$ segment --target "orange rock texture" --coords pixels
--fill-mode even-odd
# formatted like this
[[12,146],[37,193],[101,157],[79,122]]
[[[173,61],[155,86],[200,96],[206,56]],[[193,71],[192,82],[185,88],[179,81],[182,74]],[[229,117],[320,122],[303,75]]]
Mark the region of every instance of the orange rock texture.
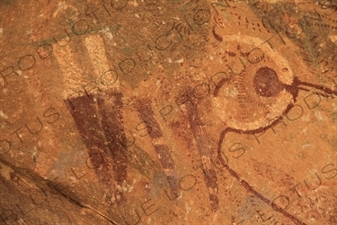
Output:
[[322,0],[315,1],[307,0],[288,1],[274,0],[105,0],[65,1],[43,0],[34,1],[2,0],[0,6],[0,224],[104,224],[132,225],[136,224],[271,225],[337,225],[337,45],[337,7],[334,1]]

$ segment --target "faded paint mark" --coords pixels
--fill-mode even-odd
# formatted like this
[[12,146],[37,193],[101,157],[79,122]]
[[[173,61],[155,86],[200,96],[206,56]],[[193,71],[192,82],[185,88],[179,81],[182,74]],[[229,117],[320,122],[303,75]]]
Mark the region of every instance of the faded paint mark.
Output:
[[212,163],[210,158],[213,150],[209,147],[211,146],[209,142],[204,122],[203,122],[198,109],[197,105],[191,101],[186,101],[185,103],[187,110],[188,118],[194,138],[196,142],[197,148],[201,157],[202,163],[203,164],[202,168],[204,175],[204,180],[207,187],[209,191],[209,196],[211,204],[211,210],[214,212],[218,210],[219,204],[219,199],[217,195],[218,191],[218,182],[216,172],[213,167],[211,168]]
[[170,189],[176,196],[178,192],[178,188],[177,179],[175,178],[174,171],[175,167],[174,162],[168,147],[165,142],[163,136],[160,126],[154,116],[154,113],[151,106],[151,101],[146,98],[141,99],[137,99],[134,105],[138,112],[141,119],[147,124],[149,135],[152,140],[152,144],[154,147],[157,154],[158,154],[159,160],[166,174]]
[[[127,176],[127,149],[125,148],[126,144],[126,138],[123,125],[123,113],[122,109],[123,107],[122,100],[123,94],[116,92],[114,93],[110,93],[105,96],[99,96],[97,100],[99,114],[101,115],[101,122],[105,137],[107,141],[109,150],[110,150],[113,162],[113,177],[117,187],[122,185],[125,181]],[[115,193],[115,198],[119,201],[122,197],[122,191],[117,189]]]
[[110,152],[108,146],[103,143],[107,141],[106,140],[100,124],[99,117],[97,113],[97,109],[95,100],[95,96],[81,96],[75,99],[69,99],[72,101],[72,105],[70,106],[68,101],[65,103],[68,104],[69,108],[71,114],[74,119],[77,129],[81,136],[83,141],[87,147],[92,166],[94,169],[96,174],[99,181],[104,187],[107,196],[112,196],[112,189],[111,191],[112,184],[112,169],[111,162],[109,162],[111,158]]
[[[124,132],[122,110],[122,94],[117,92],[106,94],[97,94],[95,95],[81,96],[75,99],[68,99],[67,103],[78,130],[89,152],[90,159],[93,167],[99,180],[103,185],[107,193],[108,199],[116,200],[117,204],[123,200],[122,188],[121,188],[127,177],[127,149],[123,146],[126,146],[126,137]],[[113,198],[112,196],[113,192],[112,187],[116,187]]]

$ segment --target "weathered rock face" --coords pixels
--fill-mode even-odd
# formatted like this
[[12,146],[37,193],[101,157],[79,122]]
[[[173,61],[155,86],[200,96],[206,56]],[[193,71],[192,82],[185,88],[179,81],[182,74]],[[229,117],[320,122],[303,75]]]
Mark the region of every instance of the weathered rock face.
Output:
[[337,223],[336,100],[336,40],[337,20],[336,7],[328,1],[246,1],[131,1],[18,1],[0,1],[0,224],[238,224],[333,224]]

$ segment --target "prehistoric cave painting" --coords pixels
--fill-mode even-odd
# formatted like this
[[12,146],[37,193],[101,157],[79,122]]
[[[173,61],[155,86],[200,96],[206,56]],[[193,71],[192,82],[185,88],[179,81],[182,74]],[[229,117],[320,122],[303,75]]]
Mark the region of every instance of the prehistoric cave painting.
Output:
[[[321,96],[330,97],[337,96],[336,91],[323,86],[303,81],[294,76],[288,62],[277,52],[266,45],[257,45],[261,40],[248,36],[237,35],[233,36],[222,37],[221,43],[227,43],[227,46],[218,46],[219,51],[223,49],[222,66],[226,68],[221,71],[212,71],[228,75],[216,83],[212,95],[201,101],[195,94],[193,88],[185,85],[183,93],[176,94],[176,101],[179,106],[185,105],[185,113],[198,151],[201,158],[205,184],[208,190],[211,208],[213,212],[218,211],[220,202],[218,191],[218,182],[215,165],[212,159],[215,150],[219,162],[247,191],[269,205],[274,209],[297,224],[305,224],[278,205],[265,197],[257,191],[235,171],[231,168],[222,157],[221,148],[227,134],[231,132],[242,134],[250,134],[264,131],[276,125],[292,109],[300,91],[313,91]],[[119,202],[123,200],[123,193],[116,187],[122,186],[127,177],[127,154],[126,141],[123,120],[123,95],[116,84],[113,89],[95,88],[94,94],[85,91],[75,97],[65,93],[66,103],[82,138],[88,149],[89,155],[97,176],[106,190],[107,197]],[[132,105],[138,113],[139,118],[152,128],[148,132],[154,148],[166,176],[169,188],[174,194],[178,195],[174,160],[166,143],[160,124],[155,118],[152,107],[152,101],[150,97],[139,96],[132,98]],[[110,67],[105,58],[104,44],[98,35],[87,36],[84,42],[98,77],[106,71],[110,71]],[[75,61],[70,65],[64,56],[68,57],[73,55],[68,44],[64,49],[54,52],[68,83],[78,86],[80,79],[81,70]],[[220,135],[216,150],[209,139],[215,135],[207,131],[207,120],[218,120],[224,128]],[[210,110],[216,113],[216,117],[210,116]],[[96,156],[103,155],[103,159]],[[238,56],[237,60],[232,60]]]
[[[250,51],[242,54],[250,64],[243,64],[243,68],[240,72],[236,73],[229,67],[230,70],[227,77],[222,79],[215,85],[216,87],[213,92],[212,105],[215,111],[224,112],[219,114],[220,121],[228,126],[221,132],[218,148],[219,160],[221,157],[220,153],[222,143],[227,133],[232,132],[243,134],[249,134],[262,132],[280,122],[285,115],[290,111],[297,99],[300,90],[311,92],[324,97],[337,97],[337,91],[324,86],[303,81],[294,76],[288,63],[281,55],[265,46],[260,45],[259,47],[251,46]],[[247,44],[251,45],[255,38],[245,36],[238,39]],[[252,59],[248,59],[254,54],[256,56]],[[232,39],[235,37],[231,36],[226,39]],[[239,50],[240,44],[236,43]]]
[[148,134],[152,140],[152,144],[155,150],[158,155],[159,160],[166,175],[170,191],[173,196],[178,196],[178,185],[174,169],[175,169],[175,163],[172,157],[163,135],[163,133],[158,122],[154,116],[153,110],[151,106],[151,100],[147,98],[134,98],[131,104],[137,111],[140,117],[144,122],[147,126]]
[[[67,83],[64,93],[65,102],[81,137],[88,150],[89,157],[93,168],[102,187],[107,202],[121,204],[124,199],[123,188],[127,179],[128,159],[130,153],[128,152],[130,145],[127,140],[125,130],[123,111],[123,102],[127,100],[120,90],[120,84],[116,77],[110,74],[118,73],[113,70],[111,70],[107,59],[102,38],[98,35],[92,35],[85,38],[82,43],[85,47],[91,60],[93,69],[97,78],[94,82],[83,83],[83,72],[80,66],[76,62],[76,58],[70,45],[56,49],[55,54],[59,64]],[[178,189],[178,185],[174,169],[175,163],[167,146],[160,126],[154,115],[151,105],[151,99],[143,97],[133,97],[129,99],[131,103],[131,107],[138,112],[139,117],[147,126],[149,135],[152,140],[152,144],[160,162],[167,179],[168,187],[170,191],[169,195],[174,196],[179,196]],[[110,84],[105,87],[104,83]],[[83,87],[78,90],[78,86]]]
[[[248,63],[244,63],[240,57],[241,70],[234,71],[227,63],[229,71],[227,77],[220,80],[215,86],[212,101],[213,110],[224,113],[219,113],[219,118],[222,123],[226,125],[219,137],[217,149],[217,158],[224,168],[250,193],[269,205],[276,211],[290,219],[296,224],[305,224],[282,208],[259,193],[235,171],[231,169],[226,161],[222,156],[222,145],[225,140],[226,135],[231,132],[242,134],[251,134],[263,132],[279,123],[283,118],[292,108],[297,99],[300,90],[309,91],[324,97],[337,97],[337,91],[323,86],[303,81],[294,76],[288,63],[280,54],[268,48],[268,46],[250,46],[250,52],[242,52],[240,46],[244,45],[248,46],[255,42],[254,38],[245,36],[241,37],[230,36],[222,39],[232,40],[232,43]],[[233,52],[229,52],[232,57],[237,54]]]
[[[220,203],[219,198],[218,181],[216,171],[219,167],[218,163],[249,192],[281,214],[291,220],[296,224],[306,224],[287,211],[261,194],[228,165],[222,154],[222,145],[227,134],[231,132],[241,134],[251,134],[263,132],[279,123],[295,105],[300,90],[314,93],[320,96],[333,98],[337,96],[337,91],[324,86],[303,81],[293,75],[291,67],[285,58],[278,52],[266,45],[260,44],[264,42],[258,38],[242,35],[223,36],[220,44],[209,51],[214,51],[212,59],[223,55],[220,67],[217,60],[200,59],[200,63],[211,63],[203,71],[210,80],[214,81],[213,77],[223,77],[215,82],[213,90],[209,90],[212,94],[204,98],[199,98],[191,85],[186,82],[186,86],[176,97],[177,105],[185,107],[184,111],[188,120],[193,137],[201,159],[205,185],[207,186],[212,211],[217,211]],[[214,124],[211,126],[223,126],[222,131],[218,138],[216,149],[212,149],[212,134],[208,124]],[[222,130],[218,127],[212,130]],[[216,155],[216,160],[212,158]]]
[[[76,46],[67,45],[59,47],[55,50],[55,55],[63,75],[66,84],[63,94],[65,103],[68,107],[70,113],[74,120],[77,129],[82,139],[88,150],[88,154],[91,162],[90,168],[94,169],[105,195],[105,198],[108,203],[120,203],[124,200],[123,191],[127,177],[127,142],[124,129],[123,106],[123,94],[120,92],[118,84],[112,89],[108,89],[102,84],[107,81],[93,79],[95,82],[85,82],[85,73],[82,69],[78,60],[78,56],[73,53]],[[106,75],[111,78],[110,74],[115,74],[110,68],[106,55],[102,38],[97,35],[92,35],[86,37],[81,44],[85,45],[94,72],[93,77],[99,77],[99,79]],[[116,77],[111,79],[113,84],[117,79]],[[78,87],[82,87],[79,92]]]
[[[119,203],[123,200],[123,193],[121,189],[127,177],[127,157],[126,138],[123,125],[122,104],[122,94],[118,92],[106,93],[98,93],[94,95],[85,96],[81,96],[75,99],[68,99],[64,102],[68,104],[69,110],[75,122],[77,128],[88,150],[92,166],[94,168],[99,180],[105,188],[106,200]],[[114,193],[112,187],[116,187]]]
[[206,124],[203,117],[199,111],[198,105],[198,101],[195,97],[195,94],[190,94],[194,92],[188,87],[184,92],[177,96],[176,103],[180,106],[184,105],[186,107],[186,111],[188,122],[196,144],[196,147],[201,158],[202,164],[202,169],[204,177],[204,181],[207,188],[209,192],[209,198],[211,205],[211,210],[215,213],[219,207],[218,186],[218,182],[217,178],[216,171],[211,161],[212,156],[213,152],[209,138],[209,135],[206,129]]

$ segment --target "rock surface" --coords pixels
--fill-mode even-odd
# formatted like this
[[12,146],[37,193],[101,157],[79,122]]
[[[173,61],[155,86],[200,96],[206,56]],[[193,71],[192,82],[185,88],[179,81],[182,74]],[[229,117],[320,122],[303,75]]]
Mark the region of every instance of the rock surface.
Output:
[[228,224],[232,225],[311,224],[337,224],[337,101],[336,72],[337,8],[332,1],[263,1],[257,0],[241,1],[227,0],[169,1],[159,0],[65,1],[43,0],[36,1],[2,0],[0,7],[0,224],[118,224],[122,225],[145,224]]

